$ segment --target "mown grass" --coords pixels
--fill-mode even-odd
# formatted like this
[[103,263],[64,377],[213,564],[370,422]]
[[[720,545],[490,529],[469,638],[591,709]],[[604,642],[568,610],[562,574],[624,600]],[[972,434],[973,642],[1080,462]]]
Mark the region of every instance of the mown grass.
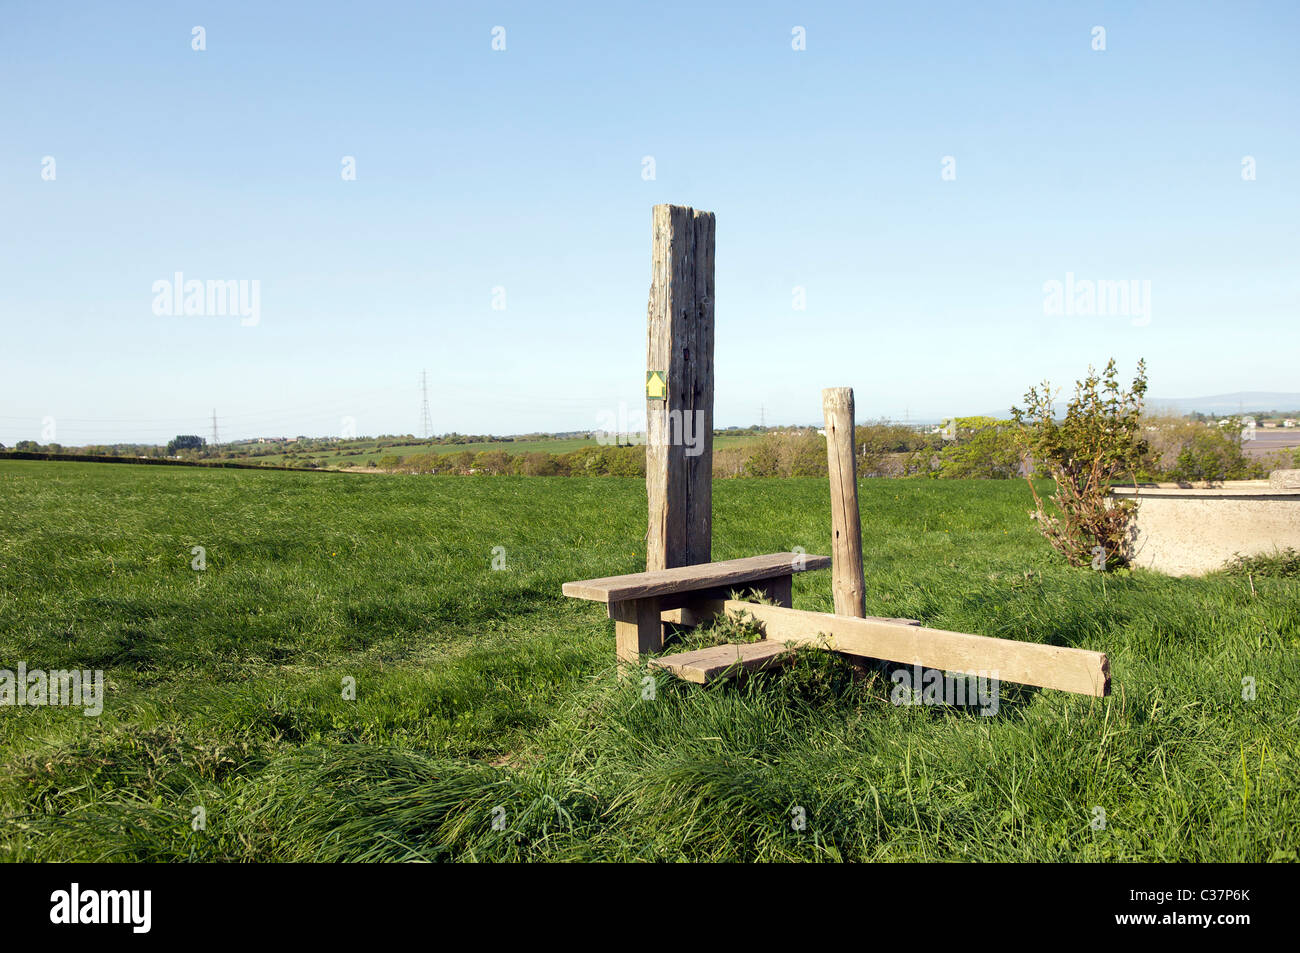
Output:
[[[75,709],[0,707],[0,859],[53,860],[1295,860],[1300,804],[1296,757],[1300,726],[1300,579],[1264,575],[1171,579],[1142,571],[1103,576],[1063,566],[1031,526],[1026,488],[1015,482],[866,480],[861,486],[869,611],[982,634],[1108,651],[1116,694],[1104,700],[1004,685],[998,714],[891,705],[888,681],[813,650],[782,671],[700,688],[643,672],[622,683],[615,675],[611,626],[600,607],[559,596],[562,581],[644,568],[644,484],[615,478],[469,478],[270,473],[13,461],[0,463],[0,668],[103,668],[109,685],[103,716],[88,719]],[[715,559],[789,549],[829,552],[829,499],[823,480],[726,480],[715,483]],[[830,611],[828,573],[796,576],[795,606]],[[206,547],[207,570],[191,570],[193,546]],[[504,547],[505,570],[493,571],[494,547]],[[356,679],[356,700],[343,698],[344,678]]]

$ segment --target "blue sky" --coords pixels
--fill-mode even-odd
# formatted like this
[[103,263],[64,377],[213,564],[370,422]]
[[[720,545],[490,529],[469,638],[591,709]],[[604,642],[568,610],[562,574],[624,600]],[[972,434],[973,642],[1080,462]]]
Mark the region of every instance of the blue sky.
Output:
[[[1243,390],[1300,391],[1300,56],[1300,6],[1288,3],[560,4],[294,3],[7,3],[0,7],[0,443],[41,438],[42,418],[53,418],[58,442],[163,441],[179,432],[208,433],[214,406],[225,437],[337,433],[348,416],[359,433],[419,432],[420,371],[427,369],[435,433],[592,429],[600,413],[641,406],[652,206],[663,201],[717,213],[717,424],[816,421],[823,386],[853,385],[860,417],[928,418],[1004,409],[1044,376],[1067,385],[1091,364],[1148,358],[1152,394],[1175,397]],[[259,281],[259,317],[155,315],[153,284],[180,272],[188,279]],[[1044,284],[1074,279],[1151,282],[1148,320],[1121,315],[1045,315]],[[356,181],[341,177],[343,156],[355,156]],[[206,50],[192,50],[192,27],[204,27]],[[492,50],[493,27],[505,27],[506,50]],[[806,29],[806,50],[792,50],[793,27]],[[1105,27],[1105,50],[1093,50],[1093,27]],[[1254,158],[1256,179],[1242,179],[1244,156]],[[942,178],[944,156],[954,157],[956,178]]]

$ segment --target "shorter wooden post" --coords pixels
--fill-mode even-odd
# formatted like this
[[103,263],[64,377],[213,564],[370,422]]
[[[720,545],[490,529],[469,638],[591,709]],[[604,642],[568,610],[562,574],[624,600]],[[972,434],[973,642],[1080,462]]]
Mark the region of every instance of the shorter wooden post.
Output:
[[662,652],[663,646],[663,633],[660,612],[660,600],[656,597],[610,602],[609,613],[615,622],[616,654],[619,661],[635,663],[642,654]]
[[833,531],[832,572],[834,614],[861,618],[865,617],[865,589],[863,572],[861,527],[856,481],[855,414],[853,392],[851,388],[827,388],[822,393],[827,448]]

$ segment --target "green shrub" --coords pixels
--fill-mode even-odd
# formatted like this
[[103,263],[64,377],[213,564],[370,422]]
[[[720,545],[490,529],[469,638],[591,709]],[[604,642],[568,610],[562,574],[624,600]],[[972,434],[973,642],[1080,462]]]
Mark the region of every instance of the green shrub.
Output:
[[744,464],[744,474],[749,477],[768,477],[779,476],[781,467],[779,437],[769,433],[759,440],[753,447]]
[[1275,577],[1300,577],[1300,553],[1291,548],[1279,551],[1248,556],[1239,555],[1224,569],[1228,574]]
[[1111,483],[1134,473],[1148,449],[1142,437],[1141,412],[1147,385],[1144,361],[1140,361],[1130,390],[1120,388],[1115,362],[1112,358],[1100,377],[1091,366],[1086,379],[1077,382],[1064,419],[1058,423],[1054,415],[1054,391],[1046,380],[1040,390],[1034,386],[1025,394],[1026,410],[1012,409],[1026,461],[1056,482],[1056,491],[1050,498],[1056,512],[1049,512],[1035,486],[1030,465],[1025,474],[1035,503],[1034,515],[1044,536],[1072,565],[1111,570],[1126,565],[1131,555],[1130,523],[1135,503],[1110,498]]
[[940,453],[939,475],[945,478],[976,478],[1009,479],[1020,474],[1021,454],[1013,421],[999,420],[989,417],[966,417],[955,419],[956,440],[946,445]]
[[1248,479],[1252,473],[1251,463],[1245,456],[1241,447],[1241,427],[1234,421],[1225,426],[1199,427],[1189,438],[1178,455],[1174,466],[1169,473],[1169,478],[1175,482],[1188,483],[1203,481],[1212,482],[1234,479]]
[[491,475],[500,475],[509,473],[513,467],[510,454],[503,450],[491,450],[489,451],[481,451],[473,456],[472,468],[480,473]]
[[892,461],[900,455],[910,456],[922,451],[931,452],[938,449],[938,441],[934,436],[920,433],[905,426],[881,422],[874,424],[855,427],[855,440],[858,458],[857,468],[859,476],[869,477],[890,475]]
[[474,463],[475,456],[473,452],[466,450],[444,455],[445,461],[440,468],[440,472],[457,473],[463,474],[468,472]]
[[782,475],[797,477],[825,477],[828,473],[828,463],[826,439],[814,432],[807,434],[788,438],[788,466]]
[[520,475],[531,476],[552,476],[561,474],[561,469],[559,461],[554,455],[543,452],[529,452],[515,456],[514,467],[514,472]]

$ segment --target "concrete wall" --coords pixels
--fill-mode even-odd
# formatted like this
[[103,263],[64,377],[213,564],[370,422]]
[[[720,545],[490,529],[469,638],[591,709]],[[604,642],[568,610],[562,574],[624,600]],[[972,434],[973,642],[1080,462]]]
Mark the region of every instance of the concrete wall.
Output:
[[1119,499],[1136,499],[1138,506],[1135,524],[1135,556],[1132,564],[1177,576],[1198,575],[1221,568],[1236,555],[1255,555],[1288,548],[1300,550],[1300,471],[1278,471],[1267,481],[1231,481],[1212,488],[1187,488],[1172,484],[1114,489],[1114,496]]

